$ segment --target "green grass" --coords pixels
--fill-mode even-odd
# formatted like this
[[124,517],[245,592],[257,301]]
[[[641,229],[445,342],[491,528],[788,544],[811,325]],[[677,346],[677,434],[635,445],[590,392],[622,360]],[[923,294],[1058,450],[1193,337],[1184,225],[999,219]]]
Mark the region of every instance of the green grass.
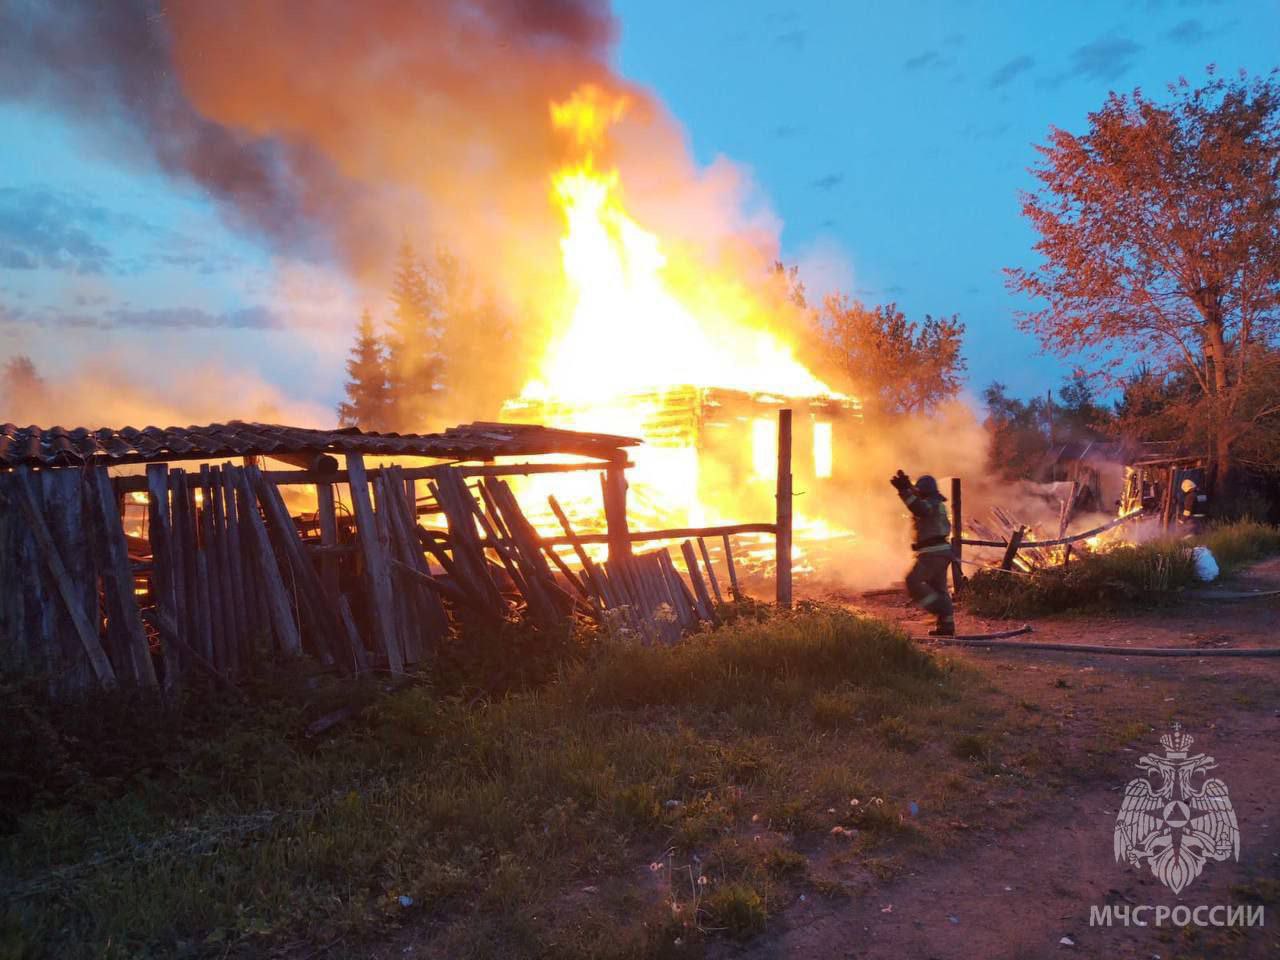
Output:
[[[943,815],[982,801],[981,789],[956,792],[949,784],[985,774],[947,749],[948,739],[989,731],[1002,721],[972,676],[941,664],[885,623],[835,609],[811,609],[761,622],[749,619],[669,649],[604,644],[587,657],[561,665],[551,682],[489,700],[420,686],[393,692],[302,676],[286,689],[258,690],[245,705],[198,695],[177,708],[119,698],[56,711],[19,687],[0,690],[0,754],[14,761],[1,780],[0,957],[263,957],[302,944],[352,957],[403,928],[430,930],[434,947],[447,956],[654,957],[712,935],[749,936],[795,896],[806,875],[799,849],[849,842],[833,826],[857,833],[857,851],[907,842],[925,829],[902,816],[908,799]],[[301,735],[308,720],[352,699],[366,707],[357,718],[314,740]]]
[[1240,520],[1233,522],[1214,525],[1203,534],[1195,538],[1195,542],[1209,548],[1224,574],[1233,572],[1249,564],[1280,553],[1280,528],[1250,520]]
[[1196,583],[1190,545],[1182,541],[1162,540],[1139,545],[1121,545],[1095,553],[1073,557],[1068,565],[1043,569],[1030,574],[1009,573],[997,570],[979,570],[969,581],[963,595],[966,608],[980,615],[998,617],[1025,617],[1067,612],[1121,611],[1177,602],[1184,590]]

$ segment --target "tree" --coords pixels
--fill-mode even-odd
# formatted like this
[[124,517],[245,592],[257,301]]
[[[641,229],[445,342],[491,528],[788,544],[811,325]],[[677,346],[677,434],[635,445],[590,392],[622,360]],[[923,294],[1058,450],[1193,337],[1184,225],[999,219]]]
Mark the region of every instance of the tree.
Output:
[[430,271],[409,242],[405,240],[400,250],[391,288],[392,311],[387,338],[389,401],[389,420],[396,430],[422,432],[439,393],[443,388],[444,361],[440,351],[445,316],[438,295],[438,286]]
[[387,362],[384,344],[377,335],[370,311],[366,308],[362,313],[357,329],[356,339],[346,365],[348,380],[345,386],[346,399],[337,408],[340,424],[344,426],[357,426],[365,430],[383,431],[389,428],[389,391]]
[[1037,269],[1008,269],[1010,289],[1039,299],[1045,307],[1021,314],[1020,326],[1036,334],[1046,348],[1061,355],[1084,354],[1114,375],[1137,357],[1161,371],[1183,371],[1195,386],[1195,401],[1184,423],[1212,453],[1223,475],[1230,471],[1238,446],[1253,446],[1250,434],[1269,427],[1280,414],[1280,403],[1262,387],[1280,372],[1275,344],[1280,320],[1280,91],[1275,71],[1263,79],[1220,80],[1211,71],[1206,85],[1194,90],[1185,80],[1170,88],[1171,102],[1160,105],[1136,91],[1130,96],[1111,94],[1102,109],[1089,116],[1088,131],[1079,136],[1054,128],[1034,173],[1041,185],[1023,198],[1023,211],[1041,236],[1034,248],[1045,260]]
[[922,322],[909,321],[894,303],[870,308],[844,295],[837,294],[827,297],[818,321],[818,332],[831,362],[844,373],[851,387],[871,411],[890,414],[926,413],[958,393],[966,364],[961,352],[964,328],[957,316],[935,318],[927,314]]
[[1113,420],[1112,415],[1099,401],[1093,381],[1080,370],[1065,379],[1058,393],[1058,401],[1051,410],[1051,439],[1055,442],[1079,439],[1098,440],[1107,436]]
[[992,471],[1007,479],[1031,479],[1050,444],[1048,406],[1045,398],[1035,397],[1028,401],[1008,396],[1006,385],[994,380],[983,392],[983,400],[988,412],[984,424],[991,439],[989,454]]

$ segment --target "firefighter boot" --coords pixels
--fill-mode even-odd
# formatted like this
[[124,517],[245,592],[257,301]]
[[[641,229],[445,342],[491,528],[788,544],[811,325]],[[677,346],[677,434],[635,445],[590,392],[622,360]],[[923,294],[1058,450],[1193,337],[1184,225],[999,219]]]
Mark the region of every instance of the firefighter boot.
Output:
[[951,637],[955,636],[955,628],[954,619],[951,617],[944,618],[940,616],[937,621],[937,627],[929,632],[929,636],[946,637]]

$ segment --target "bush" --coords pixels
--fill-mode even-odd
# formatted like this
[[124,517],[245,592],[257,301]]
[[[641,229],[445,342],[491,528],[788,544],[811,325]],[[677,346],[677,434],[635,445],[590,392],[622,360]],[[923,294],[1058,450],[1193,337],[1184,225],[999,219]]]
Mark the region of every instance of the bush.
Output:
[[834,607],[814,607],[796,613],[777,615],[765,622],[739,621],[714,632],[693,637],[674,647],[615,645],[587,663],[581,664],[564,678],[564,688],[573,701],[611,707],[670,706],[697,703],[721,709],[759,700],[811,701],[814,691],[837,689],[846,684],[903,686],[937,677],[938,667],[895,626]]
[[1196,543],[1206,546],[1212,553],[1224,574],[1271,555],[1280,553],[1280,528],[1250,520],[1240,520],[1235,522],[1216,524],[1205,533],[1194,539]]
[[1183,590],[1195,582],[1191,547],[1187,542],[1163,540],[1140,545],[1121,545],[1101,552],[1073,558],[1069,565],[1040,570],[1028,575],[995,570],[983,570],[974,575],[967,585],[963,600],[968,609],[980,615],[1000,617],[1036,616],[1071,611],[1105,611],[1167,604],[1176,601]]

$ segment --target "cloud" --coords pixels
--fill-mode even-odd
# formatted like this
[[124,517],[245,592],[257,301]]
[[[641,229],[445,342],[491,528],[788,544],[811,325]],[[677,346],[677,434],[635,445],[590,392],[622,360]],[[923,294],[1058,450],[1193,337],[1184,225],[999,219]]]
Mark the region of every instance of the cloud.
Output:
[[907,59],[903,65],[906,70],[917,70],[927,68],[942,68],[951,62],[951,58],[945,57],[938,51],[934,49],[929,49]]
[[1071,74],[1093,80],[1114,81],[1128,71],[1143,48],[1132,40],[1121,37],[1106,37],[1077,48],[1071,55]]
[[114,227],[117,217],[104,208],[69,193],[42,188],[29,189],[0,187],[0,267],[11,269],[34,269],[38,267],[87,274],[103,273],[111,262],[111,252],[95,239],[91,228]]
[[[231,269],[237,265],[235,258],[201,238],[159,227],[132,214],[113,209],[81,193],[38,185],[0,188],[0,269],[21,270],[42,269],[86,275],[110,274],[125,275],[138,274],[156,266],[181,268],[208,274]],[[127,234],[129,251],[121,251],[117,246]],[[104,240],[111,237],[112,247]]]
[[807,35],[805,31],[801,29],[793,29],[780,34],[775,38],[775,42],[780,46],[786,47],[795,53],[800,53],[805,48],[807,41]]
[[988,81],[988,86],[993,89],[1004,86],[1033,67],[1036,61],[1027,55],[1021,55],[1006,62],[991,74]]
[[961,129],[961,135],[964,139],[972,141],[995,140],[1003,136],[1011,128],[1008,122],[1000,122],[987,125],[970,122]]
[[1188,19],[1180,22],[1165,34],[1166,38],[1175,43],[1186,45],[1195,45],[1209,38],[1209,34],[1198,19]]
[[844,180],[844,174],[839,172],[830,172],[812,181],[811,186],[820,190],[829,191],[839,186]]
[[71,298],[69,307],[48,305],[37,311],[12,310],[2,319],[9,323],[23,322],[46,327],[111,330],[121,328],[140,328],[176,330],[208,329],[277,330],[287,329],[286,317],[264,305],[254,305],[222,311],[211,311],[196,307],[137,308],[127,303],[109,306],[105,296],[77,294]]
[[282,329],[285,325],[283,319],[260,305],[215,313],[191,307],[135,309],[127,307],[117,307],[107,310],[105,315],[110,321],[109,325],[120,326],[186,329],[191,328],[276,329]]

